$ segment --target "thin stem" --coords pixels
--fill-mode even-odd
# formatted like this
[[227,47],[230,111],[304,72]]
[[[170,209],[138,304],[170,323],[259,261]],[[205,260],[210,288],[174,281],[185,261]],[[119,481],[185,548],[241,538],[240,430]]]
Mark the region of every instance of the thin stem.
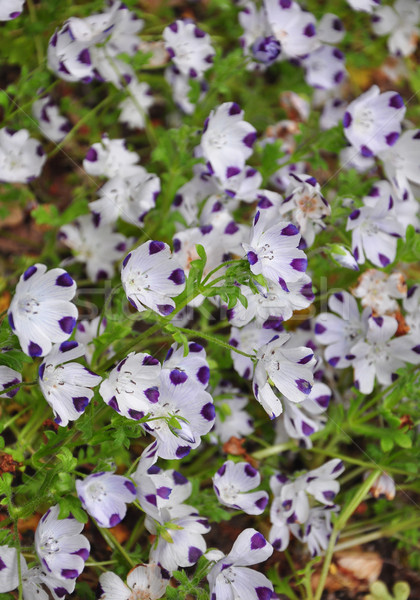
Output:
[[335,550],[338,551],[353,547],[386,537],[392,537],[395,533],[409,529],[416,529],[420,524],[420,519],[417,518],[404,523],[400,523],[393,526],[385,527],[376,531],[357,537],[351,539],[341,543],[336,546]]
[[113,550],[117,550],[124,558],[131,568],[135,567],[135,563],[128,554],[118,541],[109,531],[98,526],[98,529],[102,536],[108,544]]
[[223,340],[215,336],[205,333],[189,329],[188,328],[178,327],[177,329],[182,332],[189,335],[201,338],[214,343],[220,346],[252,359],[255,359],[255,355],[248,354],[240,350],[229,344]]
[[[40,38],[37,33],[34,37],[34,42],[37,59],[39,66],[44,62],[43,49],[42,43]],[[29,12],[30,19],[33,24],[36,24],[37,20],[36,14],[36,10],[32,0],[27,0],[27,4]]]
[[257,451],[252,454],[252,457],[257,460],[261,460],[272,456],[280,454],[280,453],[289,450],[296,449],[299,447],[295,441],[291,441],[286,443],[274,445],[264,449]]
[[54,149],[48,154],[48,158],[55,156],[58,152],[62,150],[63,146],[71,140],[82,125],[89,121],[92,116],[98,111],[112,101],[119,94],[112,94],[114,95],[107,96],[78,121],[60,143],[56,145]]
[[348,520],[357,508],[365,498],[374,483],[381,473],[379,470],[374,470],[367,478],[359,488],[357,492],[343,509],[336,522],[333,529],[325,556],[321,573],[314,600],[320,600],[324,589],[327,577],[335,548],[335,545],[341,529],[343,529]]

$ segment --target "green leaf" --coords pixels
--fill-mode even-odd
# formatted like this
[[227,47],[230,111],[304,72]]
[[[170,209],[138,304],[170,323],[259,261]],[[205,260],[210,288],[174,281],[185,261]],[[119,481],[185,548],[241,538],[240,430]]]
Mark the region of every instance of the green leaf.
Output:
[[392,450],[394,446],[394,444],[393,440],[389,437],[385,437],[380,440],[381,449],[386,453]]
[[0,353],[0,365],[4,365],[9,367],[17,371],[21,371],[24,363],[33,363],[32,359],[24,353],[18,350],[11,350],[4,353]]

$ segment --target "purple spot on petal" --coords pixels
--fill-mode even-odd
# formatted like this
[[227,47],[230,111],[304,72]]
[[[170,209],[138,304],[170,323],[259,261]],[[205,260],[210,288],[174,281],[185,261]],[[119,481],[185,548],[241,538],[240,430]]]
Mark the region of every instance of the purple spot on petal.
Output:
[[296,379],[295,382],[297,387],[301,392],[305,394],[309,394],[311,391],[311,385],[307,380],[301,379]]
[[192,546],[190,547],[189,548],[188,555],[188,559],[190,563],[196,563],[202,554],[202,552],[199,548]]
[[203,385],[207,385],[210,375],[210,371],[208,366],[203,366],[201,367],[200,367],[197,373],[197,378]]
[[155,386],[144,390],[144,393],[148,400],[153,404],[158,402],[160,394],[158,388]]
[[251,266],[254,265],[258,261],[258,257],[256,253],[252,251],[249,251],[247,254],[247,258]]
[[165,316],[169,315],[174,310],[174,306],[166,304],[164,305],[157,305],[157,308],[162,315]]
[[26,281],[37,271],[37,267],[35,266],[31,266],[24,272],[23,277],[24,281]]
[[119,514],[115,513],[111,515],[109,522],[111,527],[113,527],[120,523],[121,522],[121,518]]
[[158,241],[151,241],[149,244],[149,254],[152,255],[164,250],[165,246],[164,242]]
[[15,330],[14,320],[13,318],[13,314],[14,313],[10,312],[8,314],[8,321],[10,326],[12,330]]
[[115,411],[120,412],[119,406],[117,400],[115,396],[114,395],[108,403],[109,406],[115,410]]
[[385,136],[386,143],[390,146],[392,146],[395,144],[399,137],[399,133],[397,132],[392,132]]
[[65,578],[66,579],[73,579],[77,578],[79,574],[78,570],[74,569],[62,569],[61,572],[61,576]]
[[382,254],[383,253],[378,253],[378,257],[380,262],[383,267],[387,267],[386,266],[391,263],[390,262],[389,258]]
[[258,473],[256,469],[249,464],[246,464],[245,468],[244,469],[245,474],[250,477],[255,477]]
[[304,29],[303,32],[305,36],[309,37],[313,37],[316,33],[315,27],[313,23],[309,23]]
[[70,287],[75,283],[69,274],[66,272],[57,277],[55,284],[62,287]]
[[183,458],[189,454],[191,449],[189,446],[181,446],[177,448],[176,452],[176,456],[179,458]]
[[200,412],[203,417],[208,421],[213,421],[215,418],[215,409],[213,403],[209,402],[203,406]]
[[34,342],[30,341],[29,345],[28,346],[28,354],[32,357],[41,356],[42,352],[42,348],[37,344]]
[[185,283],[185,274],[183,270],[184,269],[179,268],[174,270],[168,278],[172,281],[177,285],[181,285]]
[[92,147],[90,147],[86,155],[86,160],[92,162],[93,162],[97,161],[98,157],[98,154],[96,150]]
[[257,137],[257,133],[255,132],[251,132],[245,136],[242,141],[247,147],[252,148],[255,142]]
[[64,317],[58,321],[59,325],[63,332],[70,334],[73,330],[75,326],[76,322],[75,318],[68,316]]
[[188,378],[188,376],[185,372],[178,369],[175,369],[170,372],[170,379],[172,383],[172,384],[177,385],[185,383],[185,382]]
[[75,397],[71,400],[73,400],[73,404],[78,413],[82,413],[85,409],[89,403],[89,399],[86,397]]
[[259,549],[265,546],[267,543],[264,537],[261,533],[255,533],[251,538],[251,550]]
[[307,266],[307,259],[306,257],[304,258],[296,258],[292,260],[290,264],[291,264],[292,268],[293,268],[298,271],[303,272],[306,270]]
[[402,98],[399,94],[396,94],[392,96],[389,101],[389,106],[393,108],[398,109],[402,108],[404,106],[404,102]]
[[129,416],[134,420],[139,420],[144,417],[144,412],[135,410],[130,408],[128,411]]
[[241,113],[241,110],[238,104],[234,102],[232,102],[230,107],[229,110],[229,115],[231,116],[236,115]]

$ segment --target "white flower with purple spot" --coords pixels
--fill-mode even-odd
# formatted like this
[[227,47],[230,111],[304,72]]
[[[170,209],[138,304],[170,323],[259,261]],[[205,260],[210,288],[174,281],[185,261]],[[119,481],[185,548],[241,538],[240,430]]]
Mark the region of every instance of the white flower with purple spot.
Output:
[[98,193],[99,199],[89,203],[89,208],[99,220],[101,224],[115,223],[119,217],[126,222],[138,226],[142,225],[147,214],[154,207],[161,188],[159,177],[152,173],[148,173],[143,167],[138,166],[136,173],[130,176],[122,177],[115,175],[101,187]]
[[83,480],[77,479],[75,483],[78,496],[84,508],[88,513],[92,517],[96,520],[100,527],[110,528],[115,526],[121,522],[126,514],[127,508],[126,504],[133,502],[136,498],[136,490],[135,486],[131,480],[125,477],[108,472],[97,472],[88,476]]
[[71,128],[71,124],[68,119],[61,115],[57,106],[51,97],[47,95],[35,101],[32,105],[32,114],[39,123],[39,127],[43,135],[50,140],[57,142],[62,141]]
[[52,343],[61,343],[69,338],[75,326],[78,313],[76,306],[71,302],[76,292],[76,284],[67,272],[62,269],[56,268],[48,271],[45,265],[38,263],[25,270],[16,287],[15,294],[8,310],[8,317],[10,326],[19,339],[23,351],[30,356],[44,356],[51,351]]
[[188,345],[188,354],[184,356],[184,347],[179,347],[175,342],[168,351],[167,355],[162,365],[162,371],[170,371],[175,370],[185,374],[191,383],[195,382],[206,389],[210,376],[210,371],[206,356],[205,349],[199,344],[191,341]]
[[324,414],[329,404],[332,393],[330,388],[325,384],[315,380],[311,392],[305,400],[298,404],[294,404],[289,402],[284,402],[284,408],[283,419],[279,419],[276,423],[276,439],[275,443],[285,443],[291,439],[298,439],[305,448],[312,448],[312,443],[310,437],[313,433],[319,431],[325,426],[326,418]]
[[364,264],[366,257],[374,266],[385,267],[395,260],[397,247],[397,238],[404,234],[403,226],[397,219],[392,196],[390,194],[385,201],[383,197],[364,197],[365,205],[352,211],[347,222],[346,231],[352,231],[352,250],[354,257],[359,264]]
[[314,16],[309,12],[303,11],[297,2],[290,0],[264,0],[264,4],[267,14],[268,21],[274,36],[280,44],[282,53],[289,58],[295,58],[306,55],[315,50],[319,43],[316,34],[316,21]]
[[331,244],[328,249],[331,257],[337,264],[345,268],[358,271],[359,267],[354,257],[351,253],[345,246],[338,244]]
[[280,393],[290,402],[301,402],[307,398],[311,391],[313,383],[313,369],[316,363],[312,349],[305,347],[294,347],[286,344],[289,340],[293,341],[290,335],[285,333],[280,333],[267,344],[258,350],[253,382],[254,396],[272,418],[279,416],[283,410],[281,401],[272,389],[271,382]]
[[18,131],[8,128],[2,128],[0,131],[0,181],[14,183],[28,183],[40,175],[44,164],[47,158],[42,146],[39,141],[29,136],[29,133],[25,128]]
[[259,472],[247,462],[235,463],[229,459],[220,467],[213,477],[213,487],[220,503],[225,506],[243,511],[247,514],[254,515],[259,515],[264,511],[268,503],[268,495],[266,491],[256,492],[251,491],[260,485],[261,479]]
[[217,436],[222,444],[226,442],[233,436],[238,438],[245,437],[254,431],[253,421],[249,413],[245,410],[248,400],[239,389],[234,387],[230,382],[221,380],[213,392],[216,415],[212,436]]
[[[320,115],[319,125],[322,130],[328,130],[339,125],[341,122],[345,112],[347,105],[347,103],[340,98],[334,97],[326,100],[326,101],[323,107],[321,117]],[[350,148],[353,150],[353,154],[355,154],[354,149]]]
[[7,21],[12,20],[20,16],[22,11],[25,0],[2,0],[0,8],[0,21]]
[[271,215],[267,215],[262,211],[258,211],[255,217],[249,243],[242,244],[247,256],[252,273],[256,275],[261,274],[268,279],[282,286],[300,279],[307,267],[307,258],[304,252],[298,249],[301,239],[300,233],[293,224],[284,221],[272,224]]
[[322,194],[320,185],[311,175],[297,175],[291,174],[291,182],[287,188],[284,201],[280,208],[280,214],[283,216],[291,213],[292,221],[297,224],[298,228],[308,247],[312,245],[315,239],[316,233],[325,227],[323,220],[330,215],[331,210],[329,204]]
[[390,53],[399,56],[409,56],[415,52],[419,34],[420,8],[418,3],[414,0],[396,0],[393,6],[379,6],[375,11],[372,17],[372,29],[376,35],[386,35],[390,34],[387,40],[387,45]]
[[83,167],[88,174],[96,176],[103,176],[111,178],[117,175],[121,177],[129,177],[143,172],[143,168],[138,165],[139,155],[135,152],[128,150],[124,139],[109,139],[108,135],[104,134],[100,142],[94,143],[89,149],[83,162]]
[[122,53],[132,56],[138,51],[140,41],[137,35],[143,25],[143,21],[137,18],[135,14],[129,11],[123,3],[115,1],[102,13],[90,15],[85,18],[72,17],[65,22],[62,28],[54,33],[49,42],[48,51],[48,65],[58,76],[67,81],[81,81],[88,84],[93,79],[110,81],[121,88],[114,67],[121,69],[126,76],[126,80],[130,82],[132,70],[127,64],[115,57]]
[[158,386],[161,366],[158,360],[145,353],[130,353],[126,358],[119,362],[117,366],[110,372],[108,378],[103,381],[99,389],[99,393],[106,404],[125,417],[135,420],[141,419],[151,410],[151,406],[158,402],[159,396]]
[[404,299],[403,304],[404,310],[406,311],[405,318],[407,324],[410,328],[410,333],[420,336],[420,285],[414,285],[408,289],[407,293],[407,297]]
[[397,93],[393,91],[381,93],[378,86],[374,85],[366,92],[349,104],[343,118],[344,132],[347,139],[364,157],[371,157],[388,148],[396,143],[401,133],[401,122],[404,117],[406,109],[402,97]]
[[243,120],[244,112],[235,102],[227,102],[220,105],[216,110],[211,112],[204,124],[200,147],[205,160],[209,162],[213,172],[223,182],[227,182],[232,177],[239,174],[245,167],[245,161],[252,155],[252,148],[257,136],[255,128],[249,123]]
[[276,507],[275,512],[279,520],[285,519],[285,524],[290,525],[294,523],[305,523],[309,516],[310,505],[308,495],[313,496],[315,500],[327,506],[333,506],[335,498],[340,488],[340,483],[335,479],[344,472],[344,467],[342,461],[338,459],[333,459],[324,464],[323,466],[308,472],[292,481],[280,474],[272,476],[270,480],[270,486],[276,498]]
[[174,298],[183,292],[185,287],[185,274],[176,256],[172,254],[170,248],[166,243],[159,241],[151,241],[143,244],[128,254],[123,261],[121,275],[122,284],[129,301],[140,313],[149,308],[164,316],[169,315],[175,308]]
[[[105,318],[100,319],[100,315],[91,320],[82,320],[77,325],[75,333],[75,341],[84,346],[86,361],[90,364],[92,360],[95,349],[93,342],[93,340],[104,333],[107,324]],[[106,356],[110,357],[113,355],[112,346],[106,352]]]
[[339,512],[339,507],[334,505],[328,506],[311,508],[306,522],[301,526],[296,523],[290,525],[290,529],[294,536],[307,545],[312,558],[318,556],[327,549],[333,528],[331,520],[331,516],[333,512]]
[[128,93],[128,97],[117,106],[121,111],[118,120],[132,129],[143,129],[146,124],[146,120],[149,108],[152,106],[154,101],[152,95],[151,89],[147,83],[138,81],[134,79],[125,87]]
[[[13,590],[18,587],[19,583],[18,560],[18,554],[17,549],[3,544],[0,548],[0,593],[5,593]],[[28,569],[24,557],[20,554],[20,559],[22,574],[26,573]]]
[[[239,350],[248,354],[253,355],[263,346],[269,342],[275,334],[272,328],[268,329],[261,328],[256,322],[251,322],[240,328],[232,327],[229,342],[230,345]],[[246,379],[251,379],[254,368],[253,358],[245,356],[232,350],[231,355],[235,371],[241,376]]]
[[99,581],[99,600],[134,600],[138,599],[157,600],[163,596],[169,581],[169,573],[157,565],[152,563],[137,566],[128,573],[126,583],[117,575],[111,571],[101,574]]
[[317,26],[317,35],[319,40],[324,43],[333,44],[339,43],[343,38],[345,34],[345,31],[343,23],[340,18],[336,15],[332,13],[324,13],[321,18]]
[[405,194],[412,194],[409,183],[420,184],[420,161],[419,157],[420,141],[420,130],[416,130],[410,129],[402,134],[394,146],[380,153],[379,157],[383,162],[385,173],[389,181],[391,181],[400,192],[404,201],[405,199]]
[[405,335],[393,338],[398,328],[398,321],[390,316],[369,317],[366,339],[358,341],[351,349],[353,358],[352,362],[354,369],[355,387],[365,394],[373,392],[375,377],[382,386],[389,386],[397,377],[396,371],[407,363],[420,364],[420,345],[416,336],[412,335]]
[[46,571],[58,579],[76,579],[83,570],[90,551],[90,545],[88,539],[81,533],[84,525],[71,516],[59,520],[59,504],[49,508],[40,520],[35,533],[35,546],[38,557]]
[[73,251],[75,262],[85,263],[87,276],[93,281],[112,278],[115,270],[115,263],[123,257],[132,241],[119,233],[115,232],[111,224],[101,223],[96,215],[83,215],[72,223],[61,227],[58,236],[60,241]]
[[355,10],[364,12],[371,13],[376,9],[377,9],[381,1],[382,0],[347,0],[348,4]]
[[301,279],[284,286],[278,285],[271,281],[268,281],[268,289],[258,286],[260,294],[256,294],[247,286],[241,285],[241,292],[247,300],[248,306],[245,308],[239,300],[234,307],[228,310],[227,315],[230,323],[236,327],[243,327],[249,323],[255,318],[257,324],[264,329],[278,328],[281,323],[290,319],[295,310],[301,310],[308,307],[313,302],[314,298],[311,279],[303,273]]
[[68,594],[70,594],[74,591],[76,583],[75,579],[61,579],[49,573],[45,567],[36,566],[22,573],[22,582],[23,596],[24,600],[48,600],[50,597],[43,586],[46,586],[51,594],[53,600],[61,600]]
[[[0,398],[13,398],[19,390],[19,387],[14,387],[18,384],[22,382],[22,374],[9,367],[4,365],[0,365],[0,390],[6,390],[5,392],[0,391]],[[7,388],[11,387],[16,388],[8,392],[7,392]]]
[[[273,547],[267,542],[262,534],[251,528],[246,528],[237,538],[229,554],[220,558],[212,568],[207,576],[210,587],[211,600],[231,600],[235,598],[243,598],[249,600],[270,600],[274,594],[273,586],[266,576],[260,572],[248,567],[265,561],[273,554]],[[212,555],[210,551],[207,556],[210,560]],[[219,558],[219,552],[216,557]]]
[[77,362],[68,362],[85,355],[85,347],[74,341],[66,341],[52,347],[51,351],[44,359],[39,368],[39,383],[42,393],[54,412],[55,420],[60,426],[66,426],[69,421],[77,420],[85,410],[94,394],[92,388],[100,384],[102,378]]
[[335,47],[324,45],[321,46],[309,54],[309,56],[303,59],[302,63],[305,69],[305,81],[311,86],[315,88],[325,89],[329,90],[337,87],[343,82],[347,75],[345,67],[345,56],[342,51]]
[[244,54],[257,61],[252,63],[247,67],[261,69],[274,63],[280,57],[281,49],[281,45],[273,35],[267,20],[266,12],[264,8],[258,10],[253,2],[246,2],[245,6],[239,14],[238,19],[244,31],[240,39],[241,46],[244,50]]
[[[191,90],[191,79],[187,76],[181,73],[181,71],[174,65],[170,65],[165,69],[164,78],[171,87],[172,91],[173,100],[177,107],[186,114],[193,114],[196,105],[192,103],[189,98],[189,94]],[[199,81],[201,92],[198,99],[198,102],[202,101],[207,91],[208,87],[207,83],[204,79]]]
[[158,456],[167,459],[180,459],[189,454],[190,450],[198,447],[201,442],[201,436],[209,432],[215,421],[215,409],[211,395],[203,389],[203,385],[188,376],[186,372],[178,369],[174,369],[170,371],[162,370],[160,378],[157,401],[150,404],[149,409],[152,419],[141,426],[158,440]]
[[195,23],[177,20],[165,28],[163,34],[166,50],[176,66],[183,75],[193,78],[200,77],[212,66],[213,58],[215,51],[211,44],[210,36],[195,25]]
[[314,330],[316,342],[327,347],[324,350],[325,359],[334,367],[340,369],[348,367],[351,363],[354,357],[351,352],[351,349],[357,341],[363,339],[367,330],[368,322],[371,312],[370,308],[365,308],[361,316],[356,299],[346,291],[342,291],[331,295],[328,301],[328,307],[332,312],[324,312],[319,314],[315,320],[315,328]]
[[[165,569],[171,572],[181,567],[189,567],[195,564],[203,553],[206,551],[206,543],[203,536],[211,530],[206,519],[197,514],[171,518],[169,511],[162,509],[159,521],[160,527],[160,534],[157,538],[150,552],[150,560],[158,564]],[[158,532],[155,522],[146,517],[145,524],[147,529],[155,536]],[[164,530],[162,536],[162,525]]]

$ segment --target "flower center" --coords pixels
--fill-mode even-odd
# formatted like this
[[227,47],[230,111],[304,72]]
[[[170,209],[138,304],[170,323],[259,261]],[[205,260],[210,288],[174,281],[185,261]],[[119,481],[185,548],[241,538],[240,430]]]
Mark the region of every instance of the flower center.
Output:
[[45,539],[42,540],[41,546],[41,550],[47,553],[48,554],[53,554],[57,553],[60,549],[58,541],[54,538],[54,537],[50,536]]
[[38,308],[40,304],[37,300],[29,295],[27,295],[21,299],[18,304],[18,309],[20,314],[26,315],[33,314],[38,314]]
[[87,489],[87,494],[92,499],[90,500],[101,502],[106,494],[107,496],[105,489],[102,484],[101,484],[97,482],[93,482],[91,483],[90,483]]

